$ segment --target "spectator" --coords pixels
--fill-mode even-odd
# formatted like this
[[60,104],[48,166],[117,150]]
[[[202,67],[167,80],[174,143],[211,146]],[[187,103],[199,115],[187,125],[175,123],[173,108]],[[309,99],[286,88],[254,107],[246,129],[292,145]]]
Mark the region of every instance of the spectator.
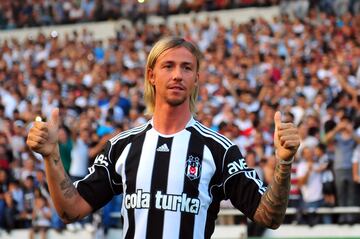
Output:
[[35,198],[34,204],[34,208],[32,214],[32,226],[30,229],[30,233],[29,237],[30,239],[34,239],[37,232],[41,233],[40,234],[40,238],[42,239],[46,239],[47,237],[47,232],[51,225],[51,211],[47,204],[47,199],[39,193]]
[[[354,134],[353,130],[353,126],[351,121],[348,116],[343,116],[338,124],[332,129],[327,132],[325,136],[326,142],[334,140],[335,146],[334,171],[335,169],[335,179],[337,194],[338,206],[351,206],[355,205],[354,197],[355,195],[355,187],[354,182],[352,176],[352,162],[351,162],[356,144],[360,142],[358,137]],[[341,215],[338,222],[341,223],[353,223],[353,219],[352,215],[348,214],[349,215]]]
[[302,161],[300,161],[297,170],[298,183],[302,194],[302,208],[306,216],[305,218],[307,223],[312,226],[320,222],[319,216],[315,213],[316,209],[323,205],[323,199],[322,188],[321,175],[318,171],[319,166],[317,162],[315,162],[312,148],[306,147],[302,149]]
[[8,175],[6,171],[4,169],[0,168],[0,228],[4,228],[8,225],[5,224],[7,224],[5,215],[6,205],[5,195],[8,190]]
[[24,181],[23,189],[24,195],[24,200],[23,204],[24,204],[23,210],[19,212],[20,219],[22,220],[23,228],[27,228],[31,227],[31,217],[33,210],[35,198],[35,181],[34,176],[30,175],[28,175]]
[[[355,193],[354,198],[355,196],[355,206],[360,206],[360,200],[359,196],[360,190],[360,144],[357,144],[357,145],[354,151],[352,159],[352,174],[353,180],[355,184]],[[357,135],[359,135],[359,127],[356,131]]]
[[69,174],[74,182],[82,178],[86,175],[88,171],[89,159],[89,146],[88,146],[90,138],[89,126],[88,121],[84,120],[79,122],[78,128],[76,129],[74,139],[73,146],[71,152],[71,162],[69,172]]
[[[323,144],[319,143],[314,150],[314,154],[316,158],[316,160],[319,164],[319,166],[317,170],[321,173],[322,189],[324,200],[323,206],[328,207],[334,207],[336,202],[335,178],[333,171],[333,159],[330,158],[326,150],[326,146]],[[332,215],[324,215],[323,217],[324,223],[329,224],[331,224],[333,221]]]
[[319,143],[316,147],[314,151],[315,157],[318,159],[316,160],[319,164],[319,168],[318,169],[321,174],[322,184],[324,199],[324,206],[332,207],[335,206],[336,200],[335,179],[335,177],[333,171],[333,159],[329,158],[329,155],[327,154],[326,145]]
[[64,126],[60,128],[59,133],[59,149],[62,162],[64,166],[65,171],[69,174],[69,172],[71,161],[71,153],[73,145],[73,143],[71,139],[71,132],[69,128],[65,126]]

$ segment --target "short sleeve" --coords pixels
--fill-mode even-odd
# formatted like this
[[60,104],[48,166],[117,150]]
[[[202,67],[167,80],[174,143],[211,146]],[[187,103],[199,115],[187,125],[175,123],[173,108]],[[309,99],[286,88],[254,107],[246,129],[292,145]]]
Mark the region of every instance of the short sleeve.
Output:
[[223,173],[223,187],[225,195],[225,199],[230,199],[233,205],[251,219],[253,219],[253,216],[259,204],[261,198],[266,189],[265,185],[260,179],[258,175],[254,169],[248,167],[245,160],[237,146],[235,144],[229,148],[225,154],[224,158]]
[[360,145],[357,145],[353,153],[352,159],[352,163],[358,163],[360,158]]
[[296,175],[299,178],[304,177],[306,174],[308,170],[308,167],[306,162],[303,161],[299,163],[297,168]]
[[104,206],[111,200],[114,195],[117,195],[122,193],[121,177],[116,173],[115,168],[115,161],[112,161],[114,156],[113,156],[111,151],[112,147],[110,142],[107,143],[103,151],[98,155],[96,157],[93,164],[89,169],[89,173],[81,180],[75,182],[74,184],[78,191],[81,196],[91,205],[94,211]]

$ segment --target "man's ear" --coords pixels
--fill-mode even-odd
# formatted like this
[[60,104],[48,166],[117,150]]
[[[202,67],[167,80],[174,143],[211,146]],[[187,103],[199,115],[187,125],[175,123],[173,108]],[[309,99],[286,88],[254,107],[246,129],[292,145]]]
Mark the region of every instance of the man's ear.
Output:
[[155,80],[153,71],[150,67],[147,71],[147,78],[150,84],[154,86],[155,84]]
[[195,82],[196,87],[199,83],[199,79],[200,75],[198,72],[196,75]]

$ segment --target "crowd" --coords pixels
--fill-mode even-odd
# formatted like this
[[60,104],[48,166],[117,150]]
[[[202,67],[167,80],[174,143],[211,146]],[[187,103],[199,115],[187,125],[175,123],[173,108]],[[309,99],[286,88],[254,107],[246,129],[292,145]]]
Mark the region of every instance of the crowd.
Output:
[[166,17],[170,14],[187,13],[191,11],[204,11],[254,6],[265,6],[277,4],[278,0],[189,0],[117,0],[2,0],[0,3],[0,29],[11,29],[25,27],[44,26],[58,24],[69,24],[81,22],[85,22],[111,20],[122,18],[127,18],[135,22],[139,20],[146,21],[148,15],[161,15]]
[[[359,206],[360,184],[360,112],[360,34],[360,15],[347,11],[339,16],[321,11],[316,7],[310,7],[303,19],[284,14],[267,21],[259,17],[242,24],[234,23],[229,27],[225,27],[218,18],[209,18],[203,21],[193,19],[191,23],[178,24],[173,28],[162,25],[147,24],[130,28],[125,26],[112,38],[105,42],[95,39],[93,33],[84,30],[65,37],[39,35],[35,38],[20,42],[16,39],[0,41],[0,227],[7,230],[34,225],[41,228],[62,228],[51,203],[44,175],[42,158],[28,149],[25,143],[28,130],[37,114],[46,120],[54,107],[59,107],[62,124],[59,137],[61,158],[68,174],[75,180],[86,175],[87,169],[108,138],[117,133],[145,122],[150,118],[144,114],[143,90],[145,61],[150,47],[159,37],[167,35],[181,35],[186,39],[197,43],[203,54],[203,63],[200,74],[200,88],[197,117],[204,124],[225,135],[238,145],[247,159],[249,166],[256,168],[264,183],[271,183],[275,162],[272,150],[274,125],[273,116],[276,110],[281,110],[285,121],[293,121],[299,127],[302,142],[293,167],[290,206],[298,208],[304,215],[289,220],[300,223],[356,223],[352,215],[313,217],[305,217],[312,209],[322,206]],[[113,206],[119,207],[121,198],[116,198],[105,210],[104,223],[110,227],[109,212],[114,211]]]

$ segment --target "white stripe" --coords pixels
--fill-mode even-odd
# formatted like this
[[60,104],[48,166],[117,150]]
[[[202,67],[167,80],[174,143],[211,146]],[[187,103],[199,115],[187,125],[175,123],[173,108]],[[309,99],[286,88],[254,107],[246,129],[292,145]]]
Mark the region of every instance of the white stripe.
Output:
[[88,168],[89,172],[89,174],[88,174],[83,178],[74,182],[73,183],[74,186],[77,187],[79,182],[80,182],[86,179],[92,174],[95,172],[95,169],[93,164],[92,166]]
[[125,162],[129,152],[131,145],[131,143],[126,146],[117,160],[115,166],[115,170],[117,174],[121,176],[123,184],[124,186],[125,184]]
[[[173,139],[172,148],[170,157],[170,161],[168,173],[169,177],[168,176],[167,189],[167,194],[180,195],[183,193],[183,188],[185,173],[186,158],[188,149],[188,146],[191,134],[189,131],[185,130],[183,132],[177,135]],[[181,211],[165,211],[164,215],[163,238],[179,238],[181,217]],[[179,174],[179,170],[182,170],[183,172]],[[170,175],[178,175],[175,177]]]
[[[115,169],[116,173],[120,175],[122,180],[123,190],[123,195],[125,194],[126,190],[126,184],[125,165],[125,161],[129,152],[131,145],[131,143],[126,146],[121,154],[117,160],[115,165]],[[128,216],[126,208],[124,206],[124,201],[126,200],[122,200],[121,211],[121,212],[123,219],[123,235],[126,235],[126,233],[129,227]]]
[[223,146],[223,148],[227,149],[227,148],[231,146],[229,145],[228,145],[219,139],[219,137],[213,133],[212,132],[208,133],[209,132],[204,132],[202,128],[198,125],[200,124],[195,124],[194,127],[200,134],[206,137],[210,137],[211,138]]
[[257,179],[250,175],[247,175],[248,172],[252,172],[254,171],[255,173],[255,170],[251,170],[253,171],[240,171],[231,175],[231,176],[227,178],[223,184],[224,185],[223,188],[225,196],[227,196],[226,193],[226,189],[225,191],[227,181],[234,176],[239,174],[241,173],[245,173],[245,176],[248,178],[253,180],[259,187],[258,193],[263,194],[266,190],[266,186],[265,188],[262,181]]
[[[216,167],[212,154],[209,148],[205,146],[204,148],[202,164],[200,180],[199,185],[199,197],[201,204],[201,208],[198,215],[195,216],[194,233],[193,238],[204,238],[207,214],[208,209],[212,201],[212,197],[208,193],[209,184],[211,179],[215,173]],[[195,233],[198,232],[198,234]]]
[[[228,148],[227,148],[224,154],[222,161],[222,167],[221,172],[224,172],[224,167],[225,159],[229,150],[231,147],[230,147]],[[236,147],[238,146],[234,145],[232,146],[236,146]]]
[[[155,157],[157,143],[158,139],[158,135],[156,133],[154,129],[152,129],[148,131],[147,130],[143,145],[137,173],[135,193],[137,189],[141,189],[145,192],[150,192],[151,189],[152,173]],[[136,226],[134,238],[146,238],[146,232],[148,215],[149,209],[134,209],[134,215]]]
[[214,135],[214,137],[218,138],[220,140],[224,141],[225,144],[229,144],[228,147],[232,145],[233,145],[232,141],[227,138],[219,133],[209,128],[198,122],[197,123],[196,125],[201,126],[199,127],[208,133]]
[[222,147],[226,149],[227,148],[229,147],[225,144],[225,143],[221,141],[216,137],[212,134],[207,133],[202,131],[201,130],[197,124],[195,124],[194,127],[200,134],[206,137],[210,137],[211,138],[217,142],[222,145]]
[[142,125],[126,131],[122,132],[110,139],[111,144],[115,144],[118,140],[125,138],[131,135],[133,135],[139,133],[145,129],[146,129],[149,123],[147,123]]
[[[125,200],[122,200],[122,203],[121,214],[123,218],[123,226],[122,235],[123,235],[122,237],[123,239],[126,234],[129,227],[129,222],[127,210],[125,209],[124,204]],[[125,189],[124,190],[125,192]]]
[[117,135],[111,139],[110,140],[111,144],[115,144],[121,139],[123,139],[132,135],[137,134],[144,130],[144,128],[145,130],[147,126],[146,124],[144,125],[134,128],[130,130],[128,130]]
[[256,171],[254,170],[250,171],[246,171],[245,173],[245,176],[250,179],[254,180],[257,185],[258,185],[259,189],[260,190],[258,190],[260,194],[262,194],[266,191],[266,187],[264,187],[264,184],[260,179],[256,178]]
[[102,167],[105,168],[108,176],[108,181],[111,188],[114,194],[115,192],[112,185],[112,179],[111,179],[109,171],[107,167],[103,165],[102,165],[95,164],[93,165],[92,166],[88,168],[89,172],[85,177],[81,179],[74,182],[73,181],[73,185],[77,188],[79,182],[86,180],[89,177],[95,172],[95,168],[94,166]]

